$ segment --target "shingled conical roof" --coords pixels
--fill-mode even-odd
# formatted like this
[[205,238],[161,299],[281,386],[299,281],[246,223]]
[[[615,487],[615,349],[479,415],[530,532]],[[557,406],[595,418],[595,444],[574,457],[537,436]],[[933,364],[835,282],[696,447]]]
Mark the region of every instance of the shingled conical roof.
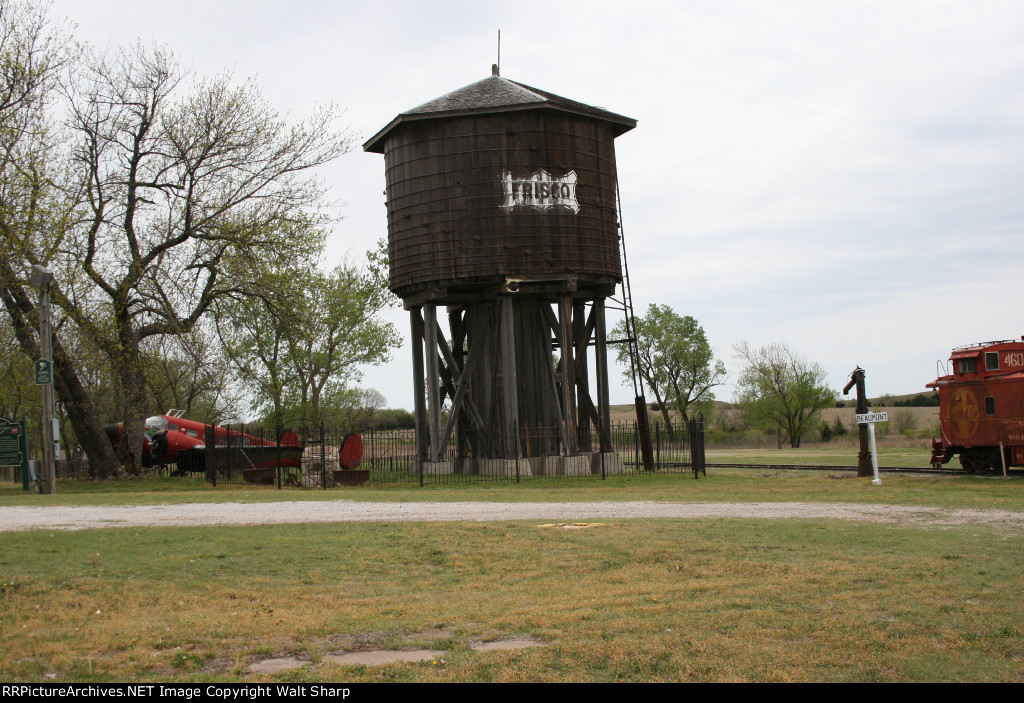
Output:
[[384,153],[383,143],[385,136],[400,124],[411,121],[454,116],[525,110],[547,109],[584,115],[612,123],[615,137],[636,127],[636,120],[600,108],[575,101],[504,78],[495,71],[491,76],[440,96],[400,114],[385,127],[366,142],[362,147],[368,152]]

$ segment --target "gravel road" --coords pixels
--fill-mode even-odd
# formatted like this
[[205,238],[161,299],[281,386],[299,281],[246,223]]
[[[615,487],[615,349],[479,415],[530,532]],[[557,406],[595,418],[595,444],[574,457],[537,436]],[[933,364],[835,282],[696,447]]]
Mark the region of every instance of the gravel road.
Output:
[[121,506],[94,506],[0,507],[0,531],[20,531],[34,529],[76,530],[94,528],[150,526],[244,525],[298,523],[438,521],[508,521],[537,520],[567,522],[601,519],[675,518],[694,519],[751,518],[762,519],[821,518],[923,526],[984,525],[1001,527],[1013,532],[1024,531],[1024,511],[967,509],[859,504],[775,502],[751,503],[676,503],[637,501],[631,502],[559,503],[430,502],[387,503],[328,500],[255,503],[215,503]]

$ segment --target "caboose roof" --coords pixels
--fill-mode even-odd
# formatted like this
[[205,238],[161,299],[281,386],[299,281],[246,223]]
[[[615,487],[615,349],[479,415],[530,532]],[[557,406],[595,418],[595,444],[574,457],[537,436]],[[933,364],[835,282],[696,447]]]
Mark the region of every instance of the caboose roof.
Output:
[[1000,340],[967,345],[953,349],[950,358],[954,359],[978,356],[983,351],[990,351],[998,347],[1001,350],[1016,347],[1024,347],[1024,338],[1021,340]]
[[636,127],[636,120],[604,109],[575,101],[495,75],[486,78],[440,96],[400,114],[362,146],[365,151],[383,153],[385,136],[402,123],[420,120],[457,116],[527,110],[547,109],[583,115],[611,123],[616,137]]

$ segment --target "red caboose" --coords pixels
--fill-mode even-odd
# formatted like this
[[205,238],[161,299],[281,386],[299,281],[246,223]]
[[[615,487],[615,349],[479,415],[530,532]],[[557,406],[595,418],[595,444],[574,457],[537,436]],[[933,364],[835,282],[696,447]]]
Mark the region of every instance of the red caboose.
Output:
[[951,371],[926,386],[939,391],[941,438],[933,440],[931,461],[934,466],[947,463],[958,453],[964,469],[969,472],[1000,471],[1011,466],[1024,466],[1024,336],[1020,341],[1010,340],[977,344],[954,349],[950,358]]

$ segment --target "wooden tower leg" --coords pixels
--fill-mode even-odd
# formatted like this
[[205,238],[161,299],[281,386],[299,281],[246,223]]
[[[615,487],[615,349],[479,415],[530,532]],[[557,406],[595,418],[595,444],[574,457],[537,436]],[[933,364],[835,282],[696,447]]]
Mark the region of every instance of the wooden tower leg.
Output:
[[518,459],[520,452],[518,433],[518,400],[515,341],[513,318],[513,305],[511,296],[501,296],[500,301],[501,308],[500,343],[503,408],[503,432],[508,443],[505,457]]
[[424,327],[420,306],[410,310],[411,331],[413,360],[415,417],[416,421],[416,437],[417,457],[419,461],[427,461],[429,457],[429,431],[427,425],[427,410],[425,401],[424,346]]
[[596,317],[595,333],[596,357],[596,376],[598,400],[598,413],[600,421],[600,449],[603,453],[612,451],[610,421],[610,409],[605,313],[605,303],[604,298],[599,298],[594,301],[594,310]]
[[440,376],[438,352],[436,304],[425,304],[424,309],[424,315],[423,324],[425,329],[426,363],[426,376],[427,408],[429,416],[430,437],[429,446],[430,461],[440,461],[443,448],[441,440],[441,413]]
[[592,403],[589,393],[589,371],[588,348],[590,333],[590,328],[587,321],[585,300],[576,300],[573,306],[573,342],[575,362],[574,369],[577,397],[578,418],[577,439],[579,451],[584,452],[592,452],[591,439],[591,421]]
[[561,365],[563,377],[562,392],[562,400],[568,445],[568,456],[578,456],[577,428],[577,413],[575,393],[575,363],[573,351],[572,308],[572,299],[571,295],[566,294],[559,296],[559,315],[561,346]]

